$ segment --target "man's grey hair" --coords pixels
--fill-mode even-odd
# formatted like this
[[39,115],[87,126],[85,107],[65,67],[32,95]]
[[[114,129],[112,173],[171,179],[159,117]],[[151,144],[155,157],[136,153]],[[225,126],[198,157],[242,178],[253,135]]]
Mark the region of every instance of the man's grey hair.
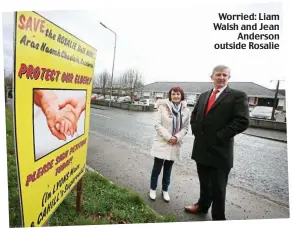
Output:
[[214,75],[215,72],[224,71],[222,70],[228,69],[229,73],[230,76],[230,68],[227,66],[223,65],[219,65],[217,66],[213,69],[212,75]]

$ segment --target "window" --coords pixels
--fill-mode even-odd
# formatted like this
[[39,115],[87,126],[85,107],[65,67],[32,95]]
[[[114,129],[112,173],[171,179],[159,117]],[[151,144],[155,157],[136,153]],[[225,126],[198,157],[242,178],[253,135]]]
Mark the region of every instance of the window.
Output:
[[249,105],[254,105],[255,103],[255,97],[248,97],[248,101]]

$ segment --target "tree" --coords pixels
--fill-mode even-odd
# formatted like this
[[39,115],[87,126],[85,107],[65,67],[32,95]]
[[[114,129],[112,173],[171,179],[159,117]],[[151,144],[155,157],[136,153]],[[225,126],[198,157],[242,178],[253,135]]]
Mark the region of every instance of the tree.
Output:
[[97,80],[97,84],[102,90],[103,95],[105,98],[106,93],[106,89],[110,84],[110,74],[107,72],[109,71],[105,71],[103,72],[98,76]]
[[120,95],[121,86],[120,83],[120,78],[113,78],[113,95],[118,96]]
[[123,74],[122,75],[120,79],[121,85],[124,88],[129,90],[131,98],[133,99],[134,93],[140,88],[144,86],[143,81],[143,77],[141,73],[134,69],[129,69]]
[[99,87],[98,82],[98,76],[96,75],[93,76],[93,81],[92,85],[93,89],[96,88],[98,88]]
[[7,72],[4,68],[4,78],[5,94],[5,103],[7,102],[8,92],[8,90],[12,90],[12,74],[7,73]]

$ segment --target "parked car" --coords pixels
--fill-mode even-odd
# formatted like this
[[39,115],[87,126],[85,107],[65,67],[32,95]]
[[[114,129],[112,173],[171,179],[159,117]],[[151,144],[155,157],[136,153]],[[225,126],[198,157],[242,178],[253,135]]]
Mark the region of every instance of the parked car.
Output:
[[92,94],[91,96],[91,100],[97,100],[97,94]]
[[253,112],[251,111],[255,108],[250,106],[249,106],[249,112]]
[[[106,96],[105,101],[110,101],[110,96]],[[115,101],[115,99],[113,95],[111,98],[111,101]]]
[[[257,106],[250,112],[250,116],[251,118],[264,119],[271,119],[272,115],[273,107],[261,106]],[[275,115],[278,115],[279,113],[279,111],[275,110]]]
[[196,102],[196,98],[192,97],[190,97],[186,99],[187,105],[190,106],[195,106]]
[[96,100],[104,100],[104,96],[98,96]]
[[153,105],[154,107],[155,108],[156,108],[156,104],[154,100],[155,99],[141,99],[138,104],[143,105]]
[[139,102],[139,104],[146,105],[154,104],[152,105],[156,104],[155,103],[153,99],[141,99]]
[[139,97],[135,97],[134,100],[134,102],[138,102],[142,99]]
[[127,96],[123,97],[121,97],[117,99],[117,102],[120,103],[127,103],[131,104],[132,102],[131,97]]
[[[139,100],[138,104],[141,105],[149,105],[149,99],[143,99]],[[148,101],[147,102],[147,100],[148,100]]]

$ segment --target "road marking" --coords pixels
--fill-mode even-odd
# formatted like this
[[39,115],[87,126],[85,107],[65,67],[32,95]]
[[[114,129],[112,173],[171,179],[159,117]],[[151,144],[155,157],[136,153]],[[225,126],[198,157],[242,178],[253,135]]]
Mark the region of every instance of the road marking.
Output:
[[[109,119],[113,119],[111,117],[105,116],[100,114],[94,113],[91,112],[92,115],[104,117]],[[151,127],[151,128],[155,126],[153,125],[146,125],[138,123],[135,124],[140,125],[146,127]]]
[[93,113],[91,112],[92,115],[104,117],[110,119],[112,118],[110,117],[109,117],[99,114]]
[[146,125],[138,123],[136,124],[138,125],[146,127],[150,127],[153,128],[155,126],[153,125]]

